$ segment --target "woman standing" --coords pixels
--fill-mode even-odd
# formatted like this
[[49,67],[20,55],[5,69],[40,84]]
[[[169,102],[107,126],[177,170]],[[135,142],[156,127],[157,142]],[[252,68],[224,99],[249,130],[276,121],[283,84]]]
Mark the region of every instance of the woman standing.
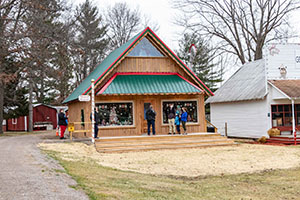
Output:
[[65,139],[64,137],[64,133],[66,129],[67,125],[67,119],[69,119],[65,116],[64,111],[65,110],[61,109],[59,114],[58,115],[58,124],[60,128],[61,132],[60,139]]

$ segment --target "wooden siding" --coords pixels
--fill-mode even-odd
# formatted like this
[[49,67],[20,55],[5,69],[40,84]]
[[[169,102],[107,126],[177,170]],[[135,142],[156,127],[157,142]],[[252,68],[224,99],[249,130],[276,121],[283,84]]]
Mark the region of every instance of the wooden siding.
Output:
[[193,84],[198,85],[190,76],[186,74],[182,68],[175,62],[170,58],[168,57],[126,57],[120,64],[117,69],[116,72],[169,72],[178,73],[185,78],[193,83]]
[[270,44],[265,47],[264,57],[266,61],[266,72],[267,78],[268,80],[277,79],[282,79],[280,73],[279,67],[283,66],[284,67],[288,67],[286,68],[287,72],[286,77],[288,79],[299,79],[300,77],[300,64],[299,60],[300,52],[300,45],[298,44]]
[[[84,121],[89,123],[87,123],[83,126],[80,124],[75,124],[75,130],[91,130],[91,126],[90,122],[91,122],[90,118],[91,108],[91,103],[89,102],[81,102],[75,101],[77,102],[72,102],[68,104],[68,108],[69,122],[81,122],[81,111],[83,108],[84,112]],[[74,133],[73,136],[76,137],[91,136],[91,132],[83,132],[79,133]]]
[[[138,95],[139,96],[131,95],[129,96],[123,95],[121,96],[97,96],[95,99],[95,103],[108,102],[133,102],[134,121],[134,125],[130,127],[99,127],[99,136],[128,136],[141,135],[143,131],[144,127],[144,103],[151,102],[154,108],[157,113],[156,122],[156,131],[158,135],[168,134],[168,125],[162,124],[162,100],[198,100],[198,118],[199,122],[196,124],[187,124],[187,132],[189,133],[206,132],[205,122],[204,105],[204,95],[156,95],[152,96]],[[74,102],[69,105],[69,122],[80,122],[81,109],[85,109],[85,121],[90,122],[90,102]],[[80,134],[75,134],[74,136],[80,137],[84,136],[84,132]],[[90,129],[90,124],[86,125],[86,129]],[[79,129],[81,125],[77,125],[75,128]]]

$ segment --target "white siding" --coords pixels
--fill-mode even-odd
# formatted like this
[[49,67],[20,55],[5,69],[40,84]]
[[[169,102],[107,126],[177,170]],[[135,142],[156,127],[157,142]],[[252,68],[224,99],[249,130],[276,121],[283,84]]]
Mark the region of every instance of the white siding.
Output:
[[276,79],[280,79],[281,77],[280,72],[278,68],[281,66],[286,66],[287,72],[286,78],[289,79],[299,79],[300,77],[300,44],[270,44],[266,46],[265,51],[265,55],[264,57],[266,61],[266,67],[267,79],[269,80]]
[[229,103],[214,103],[210,104],[211,112],[211,122],[217,127],[219,132],[223,135],[225,134],[225,122],[227,122],[227,135],[233,137],[258,138],[264,136],[268,137],[267,130],[269,129],[269,125],[270,117],[268,117],[269,111],[267,101],[265,98],[264,100],[254,101],[245,101]]

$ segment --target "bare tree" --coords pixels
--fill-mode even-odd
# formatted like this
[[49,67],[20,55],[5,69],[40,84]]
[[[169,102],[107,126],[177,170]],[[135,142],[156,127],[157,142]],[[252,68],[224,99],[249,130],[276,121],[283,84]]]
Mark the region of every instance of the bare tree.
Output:
[[128,41],[133,35],[139,31],[139,28],[142,22],[141,21],[141,16],[140,12],[138,8],[132,9],[124,2],[122,3],[117,3],[112,7],[109,8],[106,17],[107,24],[109,25],[109,36],[112,48],[117,48]]
[[264,44],[275,39],[281,39],[286,36],[284,26],[288,25],[288,15],[293,11],[299,9],[300,2],[295,0],[285,0],[281,1],[277,0],[176,0],[176,7],[184,12],[184,17],[179,20],[179,23],[185,27],[200,31],[203,35],[208,36],[215,40],[219,45],[219,49],[227,52],[236,55],[242,64],[248,61],[258,60],[262,58],[263,48]]

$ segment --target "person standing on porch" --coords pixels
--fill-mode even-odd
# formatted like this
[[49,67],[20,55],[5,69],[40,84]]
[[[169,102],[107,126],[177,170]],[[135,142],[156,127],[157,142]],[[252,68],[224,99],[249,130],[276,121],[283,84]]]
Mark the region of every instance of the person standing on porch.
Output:
[[181,119],[183,130],[184,128],[184,133],[182,133],[186,135],[187,134],[186,129],[186,125],[188,114],[185,107],[183,107],[182,110],[183,111],[181,115]]
[[64,136],[65,131],[67,126],[67,118],[64,113],[64,111],[65,110],[61,109],[59,114],[58,115],[58,124],[60,128],[60,139],[65,139]]
[[173,134],[171,133],[175,134],[175,116],[176,110],[173,103],[170,103],[170,105],[168,109],[167,108],[167,112],[166,114],[168,118],[169,130],[169,134]]
[[181,134],[180,129],[180,113],[178,109],[176,112],[175,121],[175,123],[178,135],[179,134]]
[[[94,127],[94,138],[98,139],[98,129],[99,131],[98,127],[98,124],[100,120],[99,111],[98,107],[95,107],[94,114],[94,122],[95,120]],[[91,112],[90,118],[92,121],[92,114]]]
[[152,134],[155,135],[155,122],[156,112],[154,110],[152,105],[151,104],[146,112],[147,125],[148,131],[148,135],[150,135],[150,127],[152,124]]

